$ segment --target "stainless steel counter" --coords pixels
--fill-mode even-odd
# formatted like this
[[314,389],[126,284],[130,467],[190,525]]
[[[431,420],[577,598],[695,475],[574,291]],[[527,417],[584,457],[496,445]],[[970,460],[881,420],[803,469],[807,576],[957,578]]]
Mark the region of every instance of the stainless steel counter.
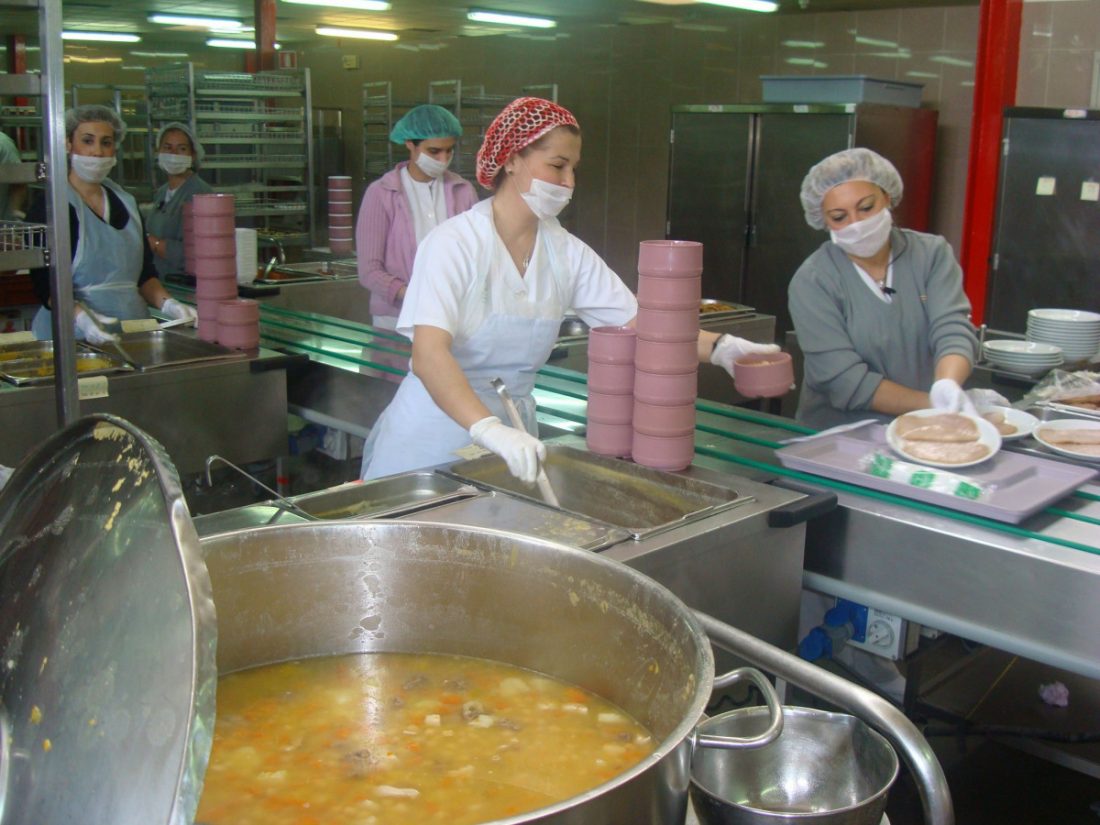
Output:
[[[202,471],[205,457],[215,452],[241,464],[285,454],[287,450],[287,355],[263,348],[253,355],[233,360],[182,365],[143,372],[125,372],[106,376],[108,396],[80,401],[80,413],[105,412],[124,417],[157,439],[165,448],[182,475]],[[12,466],[19,463],[27,451],[56,431],[54,388],[52,384],[33,387],[0,386],[0,413],[6,425],[0,429],[0,463]]]
[[257,284],[250,288],[249,294],[263,305],[301,312],[306,312],[366,324],[372,322],[369,308],[370,292],[358,283],[357,278],[343,277],[297,283],[281,283],[269,286]]

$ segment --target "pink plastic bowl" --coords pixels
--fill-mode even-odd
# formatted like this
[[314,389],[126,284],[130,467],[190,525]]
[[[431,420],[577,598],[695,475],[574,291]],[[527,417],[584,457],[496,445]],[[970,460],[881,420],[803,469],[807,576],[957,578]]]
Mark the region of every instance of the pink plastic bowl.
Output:
[[207,194],[197,194],[192,198],[193,212],[196,218],[200,216],[222,216],[226,215],[233,216],[235,212],[235,199],[232,194],[218,193],[209,193]]
[[352,253],[354,250],[354,246],[350,240],[338,241],[339,240],[330,239],[329,246],[331,252],[339,254],[348,253]]
[[672,278],[644,274],[639,276],[638,292],[637,297],[640,306],[648,309],[669,310],[699,310],[701,297],[701,276]]
[[597,362],[590,362],[588,368],[588,384],[589,392],[596,392],[617,395],[625,394],[629,395],[634,392],[635,378],[635,367],[631,364],[608,364]]
[[631,425],[611,424],[589,421],[587,426],[586,443],[589,450],[594,453],[606,456],[625,458],[630,458],[634,433]]
[[588,390],[587,417],[589,421],[610,424],[631,424],[634,405],[633,396],[624,394],[605,394]]
[[734,385],[738,393],[747,398],[782,396],[789,391],[794,381],[791,354],[783,352],[769,354],[756,354],[743,356],[734,362]]
[[649,435],[666,437],[692,435],[695,429],[696,411],[693,403],[677,405],[659,405],[649,404],[634,400],[633,425],[636,432]]
[[353,225],[353,218],[349,215],[330,215],[328,221],[330,228],[337,228],[350,229]]
[[[698,382],[698,369],[694,366],[689,372],[664,374],[635,369],[633,394],[637,401],[657,405],[673,405],[694,404],[697,396]],[[589,387],[591,385],[591,367],[590,369]]]
[[196,232],[194,240],[196,255],[201,258],[218,258],[225,257],[234,258],[236,254],[236,240],[232,231],[229,235],[206,237]]
[[216,321],[218,309],[218,305],[225,299],[198,299],[196,295],[196,303],[198,315],[201,318],[207,319],[212,321]]
[[633,436],[631,452],[634,461],[641,465],[667,471],[679,471],[689,466],[694,458],[694,434],[670,437],[648,435],[635,431]]
[[617,327],[606,326],[593,328],[589,331],[588,346],[588,358],[590,363],[594,361],[607,364],[630,364],[634,362],[637,339],[636,331],[632,328],[623,326]]
[[653,240],[640,242],[639,247],[638,270],[641,274],[663,275],[669,277],[697,276],[701,274],[703,267],[703,245],[697,242],[674,240]]
[[351,176],[340,176],[332,175],[328,177],[328,185],[330,189],[345,189],[350,190],[352,186],[352,180]]
[[200,339],[211,342],[216,342],[218,335],[218,326],[216,320],[211,320],[200,315],[197,326],[197,334]]
[[669,342],[661,342],[638,339],[634,365],[639,370],[662,374],[672,374],[685,373],[698,368],[699,361],[696,341]]
[[330,206],[328,212],[331,217],[351,217],[353,213],[350,203],[346,205],[330,202]]
[[[205,300],[223,301],[237,297],[237,284],[235,278],[231,279],[196,279],[196,299]],[[217,317],[217,309],[212,317]]]
[[255,300],[245,299],[237,299],[218,303],[217,318],[219,325],[256,324],[259,320],[259,305]]
[[670,310],[639,308],[637,318],[637,334],[639,339],[662,342],[696,342],[699,332],[699,308],[696,304],[693,308]]
[[236,280],[236,258],[230,256],[211,258],[195,256],[193,263],[195,276],[199,279]]
[[235,232],[235,221],[232,215],[210,217],[197,214],[192,220],[191,225],[192,233],[197,236],[233,236]]
[[227,326],[218,324],[217,341],[223,346],[240,349],[252,349],[259,346],[259,329],[258,324],[244,325],[231,325]]

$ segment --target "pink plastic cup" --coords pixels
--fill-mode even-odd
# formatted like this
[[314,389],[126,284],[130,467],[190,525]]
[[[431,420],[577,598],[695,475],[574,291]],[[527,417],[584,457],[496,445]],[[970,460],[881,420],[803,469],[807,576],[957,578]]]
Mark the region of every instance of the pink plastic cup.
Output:
[[624,394],[605,394],[589,390],[587,404],[587,417],[589,421],[610,424],[631,424],[634,405],[633,396]]
[[665,342],[650,341],[638,338],[635,359],[635,365],[637,369],[660,374],[678,374],[697,369],[699,363],[697,345],[697,341]]
[[589,420],[587,427],[586,438],[586,444],[589,450],[595,454],[619,458],[630,458],[632,444],[634,435],[632,426],[628,424],[606,424]]
[[648,435],[670,437],[692,435],[695,429],[696,413],[694,404],[666,405],[649,404],[635,400],[633,412],[633,425],[636,432]]
[[588,391],[617,395],[629,395],[634,392],[635,378],[635,367],[631,364],[606,364],[598,362],[591,362],[588,366]]
[[348,190],[352,189],[352,180],[351,176],[344,176],[330,175],[328,178],[328,183],[329,189]]
[[609,364],[633,364],[635,357],[635,351],[637,340],[637,333],[633,328],[622,326],[607,326],[594,328],[589,331],[588,344],[588,361]]
[[746,398],[769,397],[779,397],[789,392],[794,381],[792,359],[789,353],[779,352],[768,354],[755,354],[743,356],[734,362],[734,386],[738,393]]
[[640,275],[639,280],[637,297],[640,307],[662,310],[686,310],[693,309],[698,311],[701,299],[701,276],[689,277],[664,277],[653,275]]
[[639,245],[638,272],[642,274],[670,277],[688,277],[701,275],[703,267],[703,244],[692,241],[668,240],[642,241]]
[[259,346],[259,326],[256,322],[249,324],[236,324],[224,325],[218,322],[217,341],[223,346],[240,349],[252,349]]
[[[697,397],[698,383],[698,370],[693,367],[689,372],[664,374],[636,369],[634,375],[634,384],[633,391],[636,401],[657,405],[673,405],[694,404]],[[591,372],[589,383],[591,387]]]
[[697,304],[691,308],[671,310],[639,308],[637,318],[637,334],[639,339],[662,342],[696,342],[699,332],[699,308]]
[[654,436],[635,431],[633,437],[631,450],[633,460],[641,465],[666,471],[679,471],[689,466],[694,458],[694,434],[683,436]]

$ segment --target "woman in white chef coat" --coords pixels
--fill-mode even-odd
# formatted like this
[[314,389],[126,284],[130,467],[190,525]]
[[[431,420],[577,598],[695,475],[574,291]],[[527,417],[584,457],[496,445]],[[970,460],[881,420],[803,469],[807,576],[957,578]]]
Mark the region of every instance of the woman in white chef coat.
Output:
[[[477,180],[495,195],[434,229],[420,245],[396,330],[413,340],[412,370],[376,424],[364,449],[362,478],[374,478],[455,460],[455,451],[473,443],[501,456],[515,476],[532,483],[546,448],[538,439],[532,391],[536,373],[547,361],[566,310],[571,308],[590,326],[633,324],[638,302],[621,280],[588,246],[562,228],[556,217],[572,196],[581,150],[580,128],[572,113],[552,101],[527,97],[512,102],[492,121],[477,157]],[[700,332],[699,360],[719,364],[732,374],[734,359],[745,353],[777,350],[726,335]],[[505,425],[506,416],[489,380],[500,377],[521,410],[526,432]]]
[[[102,105],[84,105],[65,112],[66,148],[69,154],[68,194],[74,298],[84,306],[75,308],[75,336],[99,344],[116,337],[111,330],[119,321],[146,318],[150,306],[156,307],[173,319],[195,319],[194,310],[170,297],[158,277],[134,197],[106,176],[116,164],[116,150],[126,128],[114,110]],[[48,267],[32,271],[32,284],[43,306],[33,320],[32,329],[37,339],[52,337]],[[40,199],[28,214],[28,220],[45,222],[45,199]]]
[[830,238],[800,266],[789,285],[789,308],[804,355],[804,377],[797,413],[798,420],[821,429],[865,418],[888,418],[922,408],[973,409],[960,386],[969,377],[977,352],[977,339],[968,318],[971,306],[963,290],[962,272],[945,238],[894,227],[890,211],[900,200],[904,185],[894,165],[870,149],[858,148],[832,154],[811,168],[803,182],[800,197],[809,226],[830,231]]

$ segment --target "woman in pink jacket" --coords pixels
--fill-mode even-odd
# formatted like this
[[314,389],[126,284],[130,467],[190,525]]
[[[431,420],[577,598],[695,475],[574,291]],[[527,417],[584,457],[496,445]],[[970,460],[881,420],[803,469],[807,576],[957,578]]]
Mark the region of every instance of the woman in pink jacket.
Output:
[[373,326],[394,331],[412,271],[417,246],[436,225],[472,207],[477,201],[476,191],[470,183],[448,169],[463,127],[451,112],[437,105],[425,104],[413,108],[396,123],[389,140],[406,146],[411,156],[367,187],[358,214],[356,236],[359,282],[371,292],[370,307]]

